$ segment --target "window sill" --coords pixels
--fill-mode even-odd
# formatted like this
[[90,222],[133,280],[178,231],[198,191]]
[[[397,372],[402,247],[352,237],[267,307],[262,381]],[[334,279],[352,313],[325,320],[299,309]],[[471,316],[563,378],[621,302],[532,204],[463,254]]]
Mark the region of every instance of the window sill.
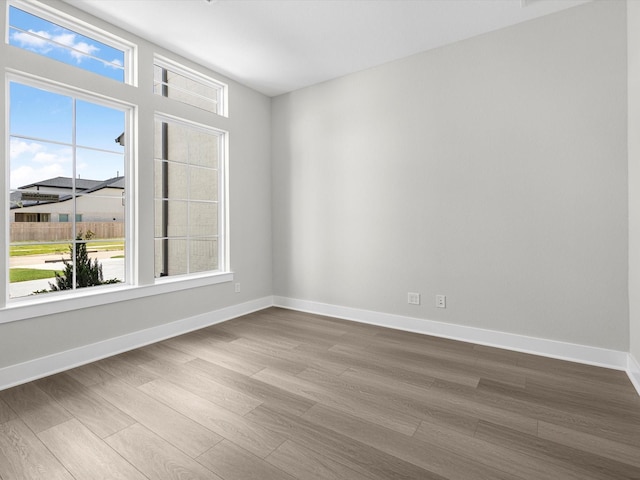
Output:
[[199,276],[179,277],[170,277],[162,279],[157,283],[149,285],[110,285],[98,288],[94,290],[89,289],[83,290],[71,295],[65,294],[56,295],[50,294],[41,297],[10,300],[4,308],[0,308],[0,324],[42,316],[60,313],[118,302],[132,300],[157,295],[233,281],[233,272],[223,272],[214,274],[207,274]]

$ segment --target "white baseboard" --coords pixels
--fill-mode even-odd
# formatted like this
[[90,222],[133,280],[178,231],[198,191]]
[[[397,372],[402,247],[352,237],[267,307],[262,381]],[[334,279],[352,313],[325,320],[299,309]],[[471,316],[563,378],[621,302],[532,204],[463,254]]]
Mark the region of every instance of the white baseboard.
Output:
[[156,342],[274,306],[386,327],[527,353],[625,371],[640,395],[640,364],[633,356],[625,352],[519,335],[422,319],[276,296],[262,298],[151,328],[6,367],[0,369],[0,390],[5,389]]
[[628,370],[628,352],[619,351],[513,334],[435,321],[358,309],[276,296],[274,300],[274,306],[339,318],[401,330],[457,340],[575,362],[619,370]]
[[143,330],[39,358],[0,369],[0,390],[21,384],[121,353],[185,333],[219,323],[269,307],[274,304],[271,296],[227,307],[200,315],[180,320],[148,329]]
[[630,353],[628,356],[628,363],[627,374],[631,382],[640,396],[640,364]]

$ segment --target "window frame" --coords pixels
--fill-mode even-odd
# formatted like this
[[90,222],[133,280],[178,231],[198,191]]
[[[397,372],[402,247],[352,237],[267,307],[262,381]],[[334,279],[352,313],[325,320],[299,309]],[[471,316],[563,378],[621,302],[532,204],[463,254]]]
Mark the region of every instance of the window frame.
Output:
[[[123,101],[95,93],[90,93],[85,90],[18,73],[8,72],[5,75],[6,103],[6,131],[4,136],[6,140],[5,173],[6,177],[4,197],[8,199],[11,191],[10,184],[10,148],[11,132],[9,119],[11,106],[10,99],[10,83],[15,83],[70,97],[75,101],[79,100],[123,111],[125,119],[125,131],[131,139],[134,135],[133,127],[135,120],[137,106]],[[106,285],[101,285],[98,290],[104,290],[119,287],[129,287],[134,285],[132,281],[135,277],[134,266],[136,252],[133,246],[133,234],[136,223],[135,216],[136,208],[132,201],[125,201],[125,217],[124,221],[125,237],[125,256],[124,269],[125,281],[120,284]],[[6,250],[2,252],[7,261],[6,274],[6,288],[4,294],[4,307],[29,303],[33,300],[30,296],[11,298],[9,293],[10,287],[9,275],[10,267],[9,257],[10,239],[10,214],[4,223]],[[124,152],[125,200],[135,198],[134,193],[136,184],[134,162],[135,157],[131,146],[125,147]],[[42,298],[73,298],[79,290],[75,289],[62,292],[50,292],[45,295],[41,295]],[[74,217],[73,224],[78,223],[75,207],[73,213]],[[76,142],[72,148],[79,147]]]
[[[124,75],[123,82],[115,82],[137,86],[137,49],[136,45],[106,31],[65,13],[41,3],[31,3],[24,0],[10,0],[6,2],[5,44],[9,46],[11,29],[10,20],[10,8],[14,7],[49,22],[104,44],[110,47],[123,51],[124,55],[123,68]],[[110,78],[85,69],[81,69],[88,72],[93,73],[104,78]],[[50,60],[59,61],[45,55],[40,55]],[[65,62],[61,62],[75,68],[79,68]]]
[[[215,127],[172,115],[156,112],[154,119],[154,123],[158,121],[175,124],[196,129],[207,133],[214,132],[218,137],[218,170],[217,178],[218,198],[217,202],[218,208],[218,231],[217,235],[218,245],[218,269],[214,270],[166,276],[155,277],[156,284],[183,279],[204,277],[221,274],[229,271],[228,240],[228,213],[227,209],[228,201],[228,180],[227,176],[228,166],[228,131]],[[155,174],[155,161],[164,160],[154,157],[154,176]],[[156,197],[154,191],[154,209]],[[154,235],[154,241],[158,239]]]

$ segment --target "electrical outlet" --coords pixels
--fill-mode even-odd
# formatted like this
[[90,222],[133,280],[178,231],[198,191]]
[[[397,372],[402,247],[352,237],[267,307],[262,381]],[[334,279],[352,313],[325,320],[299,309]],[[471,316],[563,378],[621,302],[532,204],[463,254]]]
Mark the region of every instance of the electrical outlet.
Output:
[[446,296],[444,295],[436,295],[436,307],[439,308],[446,308]]
[[235,293],[239,293],[241,290],[241,284],[239,283],[235,283]]
[[409,292],[408,295],[407,300],[409,304],[418,305],[420,304],[420,294],[418,293]]

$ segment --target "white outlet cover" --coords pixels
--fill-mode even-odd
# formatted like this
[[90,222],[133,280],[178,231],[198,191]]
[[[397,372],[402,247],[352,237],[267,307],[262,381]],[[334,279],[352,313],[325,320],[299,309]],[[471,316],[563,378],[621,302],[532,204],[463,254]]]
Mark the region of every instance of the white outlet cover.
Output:
[[420,294],[418,293],[410,292],[408,293],[407,302],[410,304],[419,305],[420,303]]

